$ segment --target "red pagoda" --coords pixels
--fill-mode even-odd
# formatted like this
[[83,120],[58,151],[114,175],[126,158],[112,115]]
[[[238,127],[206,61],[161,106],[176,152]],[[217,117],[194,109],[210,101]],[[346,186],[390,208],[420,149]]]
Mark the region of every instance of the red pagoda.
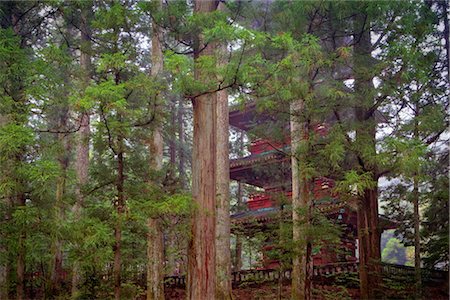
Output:
[[[259,230],[264,230],[269,224],[277,222],[282,215],[286,220],[290,219],[289,209],[282,213],[283,207],[279,200],[280,196],[285,199],[288,208],[291,195],[291,174],[290,141],[288,137],[282,142],[267,139],[255,138],[250,141],[249,149],[250,155],[230,161],[230,179],[253,186],[260,191],[249,196],[245,210],[231,216],[234,227],[238,226],[244,231],[251,228],[259,227]],[[332,250],[322,249],[313,256],[314,265],[322,265],[340,262],[357,262],[357,254],[356,207],[349,201],[340,201],[337,196],[333,194],[334,181],[327,177],[315,178],[313,191],[314,197],[314,209],[322,213],[329,219],[341,225],[343,229],[340,248],[338,252]],[[229,115],[230,125],[245,132],[251,131],[256,125],[269,122],[269,116],[257,113],[255,105],[251,104],[243,110],[232,110]],[[269,259],[267,253],[272,248],[271,241],[269,237],[265,246],[261,249],[263,254],[263,268],[274,268],[278,267],[278,261]],[[327,135],[327,124],[317,124],[314,129],[316,133],[323,136]]]

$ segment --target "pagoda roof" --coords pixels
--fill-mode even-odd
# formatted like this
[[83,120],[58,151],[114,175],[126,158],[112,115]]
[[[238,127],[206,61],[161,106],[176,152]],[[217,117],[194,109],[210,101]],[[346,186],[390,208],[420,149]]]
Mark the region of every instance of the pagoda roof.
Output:
[[[280,209],[279,207],[270,207],[256,210],[249,210],[241,212],[236,213],[230,216],[234,224],[247,224],[257,222],[271,221],[278,216]],[[315,206],[313,207],[322,213],[328,214],[339,213],[340,209],[348,206],[347,203],[333,198],[326,198],[318,200],[314,200]],[[291,208],[285,210],[289,212],[289,217],[291,214]]]
[[[290,165],[286,166],[285,170],[273,170],[268,172],[267,167],[272,164],[286,162],[290,160],[290,157],[280,151],[274,150],[269,151],[257,154],[253,154],[246,157],[230,160],[230,179],[247,183],[255,186],[262,187],[266,186],[265,179],[269,179],[274,177],[273,172],[283,172],[285,178],[290,176]],[[290,177],[285,179],[290,181]],[[264,174],[269,173],[271,174]]]
[[[264,223],[273,221],[277,219],[280,211],[280,207],[271,207],[267,208],[263,208],[258,210],[249,210],[241,212],[236,213],[231,216],[232,223],[236,225],[248,225],[258,223]],[[315,203],[314,209],[316,209],[321,213],[330,215],[331,214],[340,213],[342,208],[348,208],[350,212],[355,213],[354,209],[346,202],[337,199],[331,198],[325,198],[323,199],[314,201]],[[397,228],[398,224],[385,215],[379,214],[379,223],[380,227],[384,230]],[[285,210],[290,213],[287,217],[291,217],[291,208]]]
[[230,107],[229,118],[229,124],[234,127],[238,128],[242,130],[247,131],[251,129],[255,126],[266,122],[270,120],[273,120],[273,116],[269,115],[268,113],[260,112],[258,110],[255,102],[250,102],[243,106],[239,105],[233,106]]
[[[273,116],[270,113],[262,111],[258,111],[256,104],[257,103],[253,101],[243,105],[235,105],[230,107],[229,118],[229,124],[234,127],[238,128],[245,131],[252,129],[255,125],[262,124],[270,120],[275,120]],[[355,114],[354,110],[349,109],[342,111],[340,116],[342,120],[352,120],[355,118]],[[377,123],[387,123],[387,119],[385,115],[378,110],[375,110],[374,117]],[[328,117],[323,120],[324,122],[333,123],[337,121],[334,115]]]

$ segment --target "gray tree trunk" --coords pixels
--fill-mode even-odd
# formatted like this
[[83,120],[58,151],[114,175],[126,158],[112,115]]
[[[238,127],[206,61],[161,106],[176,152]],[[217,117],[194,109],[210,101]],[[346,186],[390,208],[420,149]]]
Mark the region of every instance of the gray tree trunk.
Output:
[[[160,300],[164,299],[164,252],[163,233],[159,218],[156,216],[149,218],[147,222],[148,227],[147,246],[147,300]],[[162,29],[153,20],[152,25],[152,50],[151,57],[152,61],[151,76],[155,78],[161,75],[163,68],[163,57],[161,41],[162,37]],[[159,171],[162,169],[163,151],[163,141],[161,133],[161,129],[158,125],[152,132],[149,142],[149,147],[151,158],[149,167],[153,171]],[[162,5],[162,0],[153,0],[160,9]],[[157,103],[156,114],[160,114],[160,104]],[[155,186],[157,185],[157,182],[150,182]]]
[[292,169],[292,206],[293,212],[292,216],[293,222],[293,238],[294,248],[292,279],[292,299],[311,299],[312,295],[312,269],[311,244],[307,235],[307,231],[305,227],[309,225],[310,221],[311,198],[309,188],[309,184],[301,166],[303,157],[296,155],[296,151],[299,149],[300,145],[308,140],[308,126],[306,122],[298,120],[298,117],[304,109],[304,103],[301,99],[291,104],[291,147],[292,155],[291,159]]
[[[73,208],[75,220],[79,220],[81,215],[81,210],[84,204],[83,188],[88,181],[89,176],[88,172],[89,168],[89,150],[90,128],[90,116],[89,112],[84,112],[80,114],[79,124],[80,128],[76,135],[76,140],[75,144],[76,149],[75,160],[76,183],[75,192],[76,202]],[[89,23],[92,15],[92,7],[89,7],[84,4],[80,14],[81,18],[80,28],[81,42],[80,66],[83,72],[83,75],[84,89],[90,84],[91,76],[91,42],[90,38],[91,32]],[[71,295],[73,299],[77,297],[78,293],[78,288],[81,278],[79,261],[75,261],[73,266],[72,275],[72,282]]]

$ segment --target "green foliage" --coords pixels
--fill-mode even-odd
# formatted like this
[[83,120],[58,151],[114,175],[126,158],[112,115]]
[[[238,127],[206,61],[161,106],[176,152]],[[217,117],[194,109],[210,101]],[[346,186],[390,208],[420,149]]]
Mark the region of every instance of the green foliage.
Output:
[[376,187],[376,183],[373,179],[373,174],[369,173],[363,173],[359,174],[356,170],[352,170],[345,173],[344,178],[342,181],[337,182],[335,190],[339,193],[341,193],[344,195],[354,195],[361,196],[364,194],[365,190],[370,189]]

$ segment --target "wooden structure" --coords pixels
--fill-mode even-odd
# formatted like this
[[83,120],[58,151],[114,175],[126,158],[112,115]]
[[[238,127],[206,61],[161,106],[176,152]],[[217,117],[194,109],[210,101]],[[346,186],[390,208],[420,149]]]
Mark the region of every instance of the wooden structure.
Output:
[[[248,148],[250,154],[230,161],[230,179],[254,186],[262,192],[251,194],[246,203],[246,210],[232,215],[233,225],[239,225],[244,232],[246,228],[258,226],[264,227],[280,218],[280,207],[289,210],[289,200],[291,196],[291,174],[290,141],[287,122],[282,122],[275,127],[281,128],[282,141],[267,138],[270,134],[267,129],[264,135],[265,139],[258,137],[252,139]],[[357,243],[356,239],[357,233],[356,228],[357,222],[355,205],[349,202],[340,201],[339,196],[333,193],[334,181],[328,178],[320,177],[313,180],[314,209],[324,214],[330,219],[342,226],[343,232],[339,251],[321,250],[313,256],[314,265],[319,266],[334,263],[353,263],[357,261]],[[231,110],[229,118],[231,126],[246,132],[252,131],[258,125],[262,126],[273,121],[269,115],[258,114],[254,104],[250,104],[242,110]],[[266,254],[272,247],[268,238],[267,245],[263,247],[263,268],[277,268],[278,262],[270,259]],[[325,123],[317,123],[313,128],[317,136],[324,137],[328,134],[329,126]],[[385,222],[383,226],[388,227],[393,225]],[[289,212],[284,218],[291,219]],[[255,137],[255,133],[247,135]]]

